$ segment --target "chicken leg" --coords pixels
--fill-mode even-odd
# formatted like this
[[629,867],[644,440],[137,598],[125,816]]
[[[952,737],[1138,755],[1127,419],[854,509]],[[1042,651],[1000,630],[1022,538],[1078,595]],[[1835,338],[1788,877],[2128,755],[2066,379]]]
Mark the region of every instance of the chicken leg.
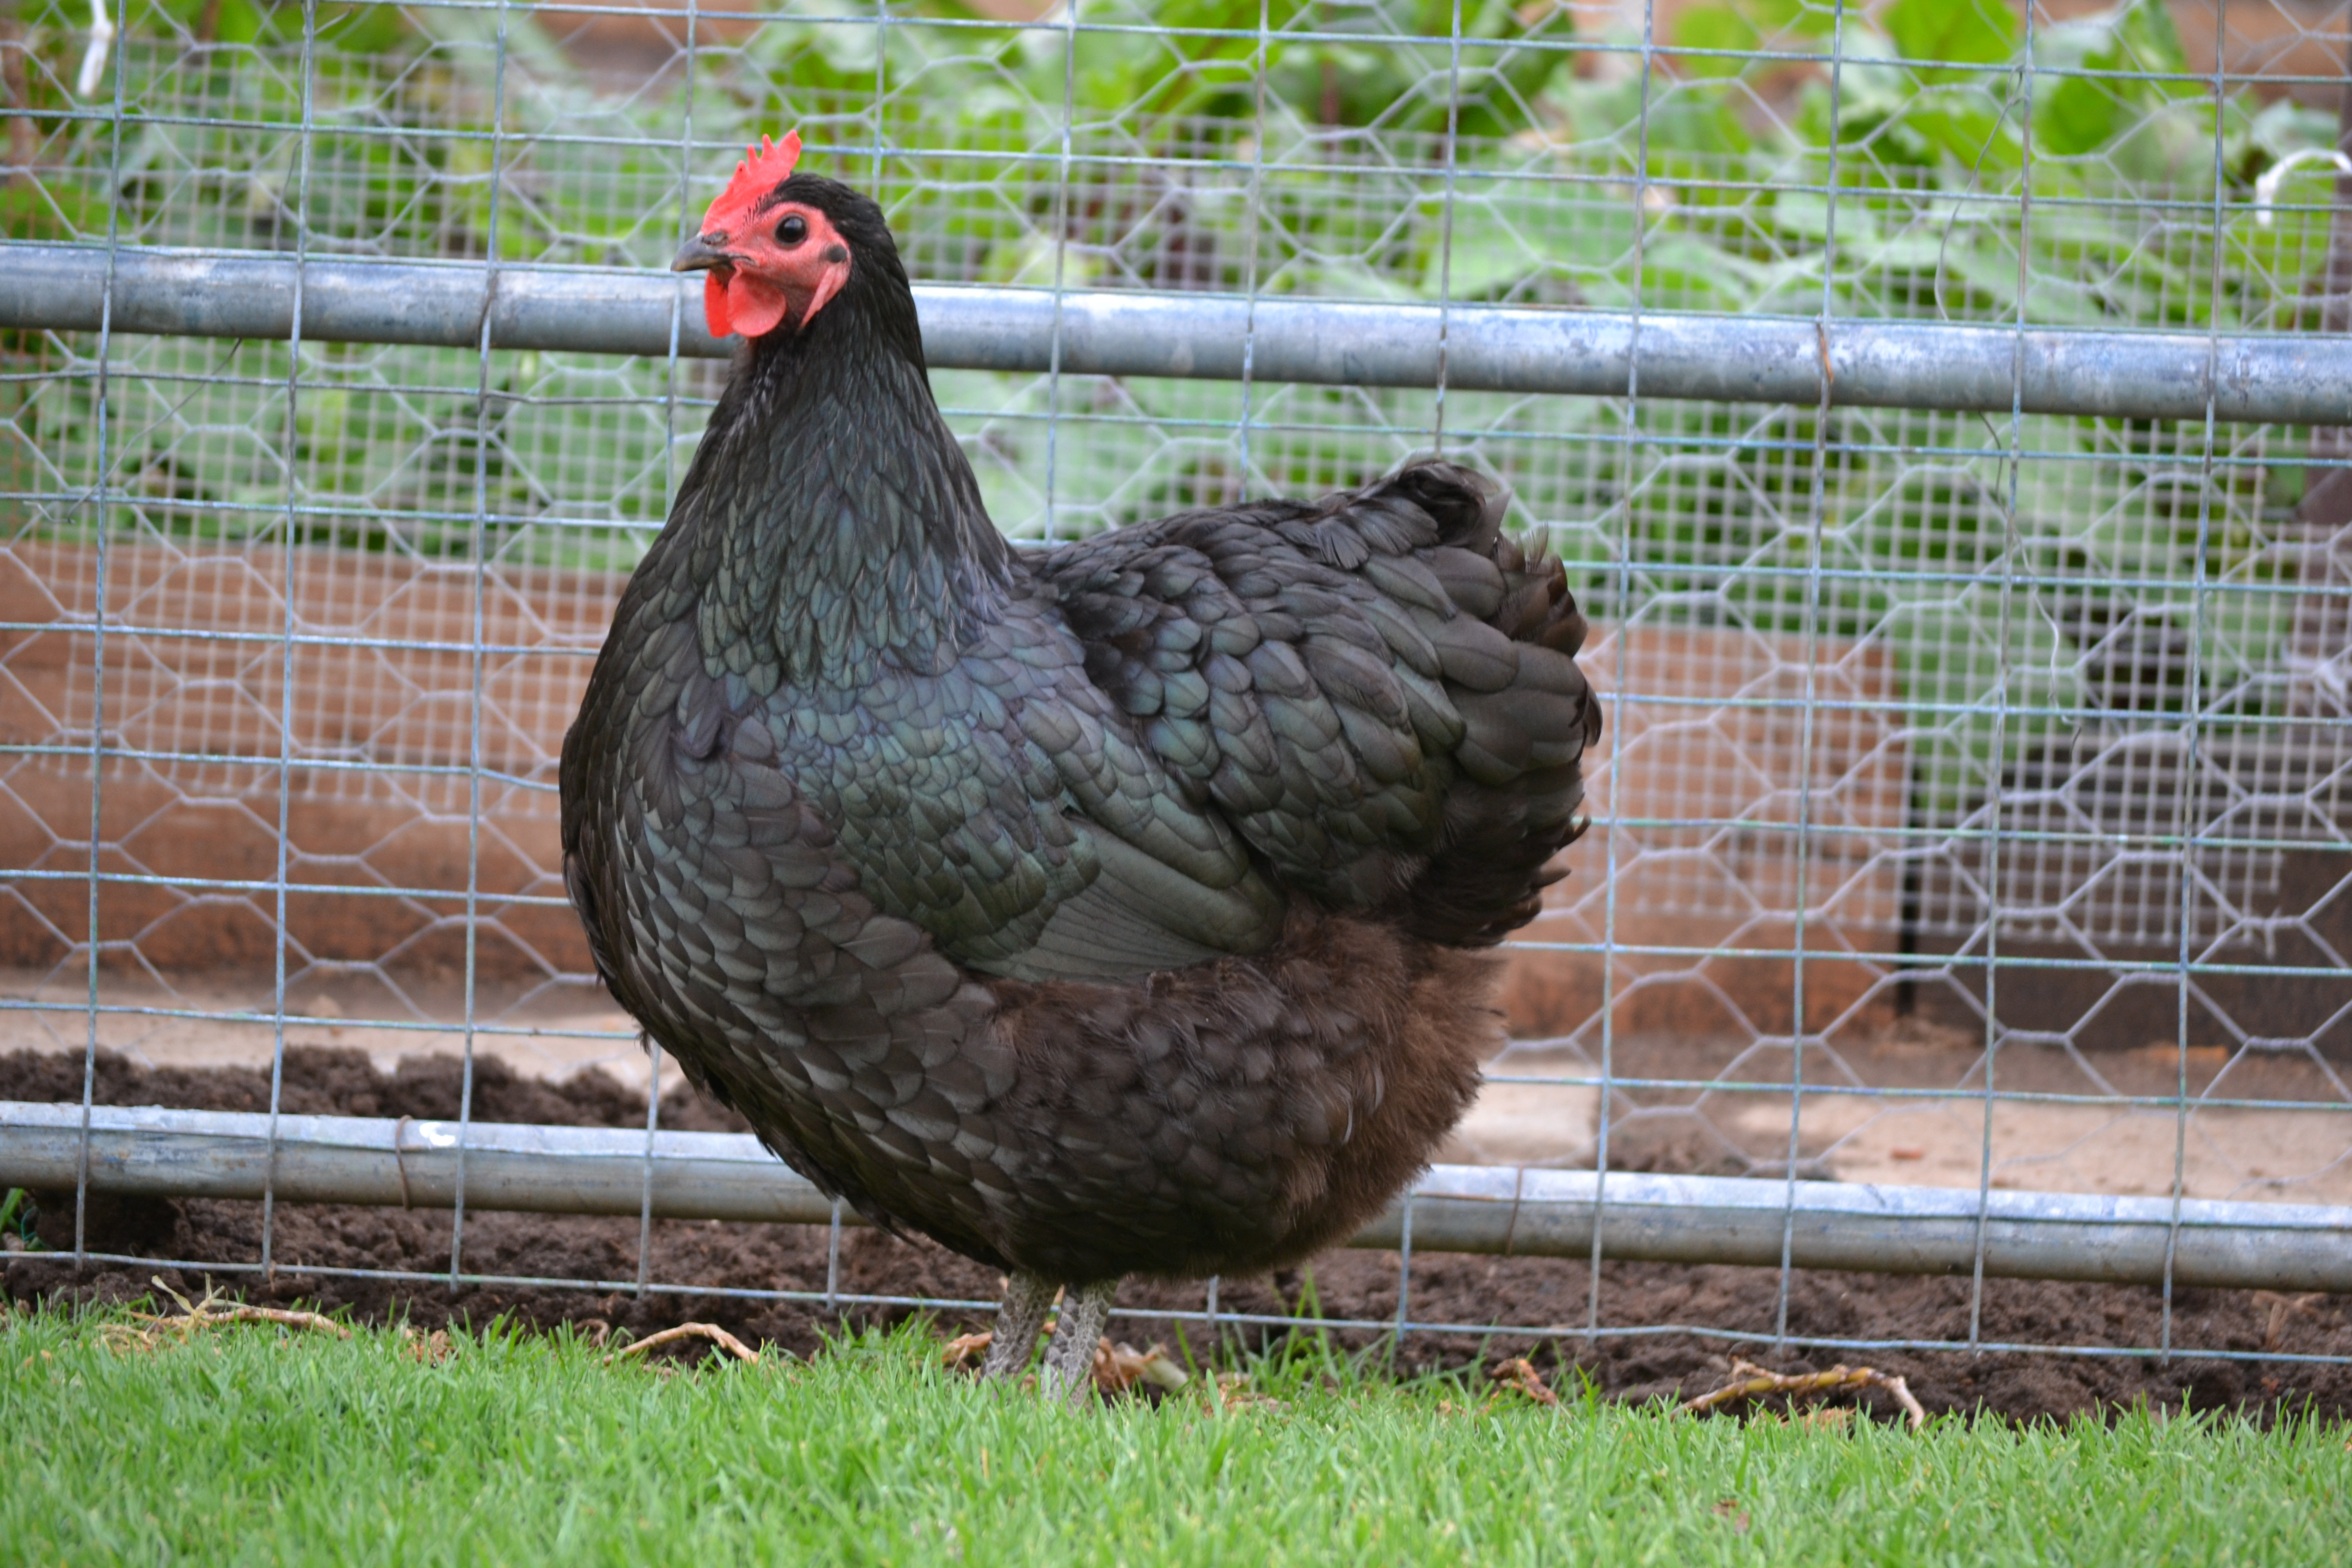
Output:
[[1093,1389],[1093,1370],[1108,1309],[1118,1281],[1114,1279],[1094,1282],[1066,1293],[1058,1322],[1045,1356],[1044,1385],[1048,1395],[1057,1394],[1073,1405],[1083,1405]]
[[1010,1275],[981,1374],[984,1382],[1016,1377],[1026,1370],[1034,1346],[1059,1288],[1054,1281],[1036,1274],[1016,1270]]

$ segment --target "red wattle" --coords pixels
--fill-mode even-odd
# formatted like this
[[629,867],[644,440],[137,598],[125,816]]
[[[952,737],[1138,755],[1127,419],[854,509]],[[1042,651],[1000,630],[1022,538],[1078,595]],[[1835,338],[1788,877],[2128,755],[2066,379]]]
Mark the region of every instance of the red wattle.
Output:
[[730,279],[726,291],[725,311],[733,330],[747,338],[759,338],[774,330],[784,320],[788,306],[783,292],[768,282],[738,269]]
[[711,337],[723,339],[734,330],[730,318],[726,288],[716,270],[705,273],[705,299],[706,322]]

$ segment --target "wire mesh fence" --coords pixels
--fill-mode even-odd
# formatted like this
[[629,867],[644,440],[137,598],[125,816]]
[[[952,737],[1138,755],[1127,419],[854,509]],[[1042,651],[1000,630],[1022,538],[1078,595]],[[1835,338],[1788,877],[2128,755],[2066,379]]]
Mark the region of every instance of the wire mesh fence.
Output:
[[[2341,5],[2042,5],[1367,3],[955,5],[654,5],[63,4],[23,0],[0,45],[8,102],[2,274],[67,249],[112,280],[150,257],[255,255],[505,279],[662,267],[751,137],[798,126],[812,165],[877,193],[919,283],[1043,298],[1043,372],[935,368],[937,393],[1008,535],[1055,539],[1194,505],[1349,485],[1436,446],[1509,486],[1513,525],[1560,555],[1597,630],[1584,658],[1609,719],[1571,875],[1510,950],[1511,1047],[1442,1158],[1451,1165],[1745,1178],[1794,1219],[1815,1181],[1959,1192],[1983,1221],[2003,1194],[2166,1202],[2284,1204],[2352,1212],[2351,484],[2344,425],[2178,417],[2179,389],[2071,383],[1979,411],[1842,404],[1832,363],[1843,332],[1876,321],[2193,339],[2220,385],[2226,343],[2308,342],[2321,365],[2352,350],[2352,191]],[[124,331],[127,283],[90,329],[10,315],[0,366],[0,1039],[83,1062],[78,1104],[102,1105],[98,1051],[153,1066],[258,1064],[275,1118],[289,1048],[459,1056],[458,1138],[484,1063],[660,1085],[594,974],[564,896],[554,825],[556,751],[626,572],[657,529],[726,372],[675,332],[668,353],[431,346],[305,335]],[[1622,319],[1634,342],[1686,319],[1812,323],[1820,395],[1783,404],[1661,395],[1639,378],[1593,396],[1448,386],[1448,324],[1493,308]],[[1366,302],[1437,346],[1429,385],[1309,384],[1254,374],[1255,312],[1297,300]],[[1061,358],[1062,302],[1105,290],[1205,314],[1242,301],[1239,371],[1215,377],[1083,373]],[[1594,1217],[1575,1303],[1518,1328],[1571,1336],[1735,1328],[1602,1310],[1605,1223]],[[740,1280],[653,1274],[653,1112],[638,1251],[593,1284],[759,1292]],[[1984,1223],[1976,1226],[1965,1321],[1904,1335],[1917,1343],[1983,1343]],[[330,1267],[275,1251],[271,1180],[259,1227],[210,1267]],[[2109,1350],[2176,1350],[2168,1245],[2156,1332]],[[1416,1318],[1408,1219],[1393,1322]],[[445,1276],[467,1274],[462,1178]],[[921,1296],[839,1289],[835,1226],[824,1301]],[[1800,1258],[1780,1250],[1778,1334]]]

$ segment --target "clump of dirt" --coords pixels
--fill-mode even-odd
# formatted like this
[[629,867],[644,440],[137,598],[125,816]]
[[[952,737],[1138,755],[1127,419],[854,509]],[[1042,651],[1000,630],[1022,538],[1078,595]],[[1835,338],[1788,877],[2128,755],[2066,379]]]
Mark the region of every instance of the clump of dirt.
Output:
[[[205,1264],[251,1263],[261,1254],[259,1204],[94,1198],[83,1223],[87,1248],[170,1261],[171,1267],[126,1267],[20,1251],[6,1258],[5,1290],[23,1304],[121,1301],[147,1292],[151,1274],[193,1296],[212,1281],[257,1301],[349,1308],[363,1321],[400,1317],[425,1330],[505,1314],[532,1328],[601,1322],[642,1334],[692,1318],[805,1355],[836,1325],[887,1324],[923,1310],[909,1299],[992,1303],[1003,1285],[997,1274],[928,1243],[847,1230],[834,1260],[825,1228],[665,1221],[652,1226],[648,1278],[704,1289],[637,1294],[639,1225],[633,1219],[473,1213],[465,1221],[462,1271],[521,1279],[591,1279],[593,1288],[352,1278],[327,1268],[446,1274],[452,1267],[453,1222],[447,1212],[281,1205],[274,1216],[273,1276],[207,1272]],[[1863,1362],[1904,1378],[1928,1411],[1974,1410],[2017,1419],[2096,1414],[2142,1402],[2168,1408],[2304,1409],[2352,1417],[2352,1366],[2289,1360],[2198,1360],[2197,1350],[2352,1357],[2347,1298],[2180,1289],[2172,1299],[2172,1359],[2020,1351],[1803,1351],[1717,1337],[1774,1332],[1781,1282],[1774,1269],[1611,1262],[1601,1272],[1597,1320],[1603,1330],[1675,1324],[1675,1331],[1586,1340],[1528,1331],[1585,1328],[1593,1305],[1591,1270],[1580,1261],[1421,1254],[1414,1258],[1407,1307],[1414,1321],[1493,1328],[1472,1333],[1412,1332],[1397,1350],[1400,1368],[1417,1372],[1525,1354],[1554,1380],[1581,1376],[1614,1398],[1687,1397],[1719,1384],[1738,1354],[1788,1373]],[[1969,1338],[1972,1289],[1967,1279],[1799,1272],[1790,1278],[1786,1321],[1791,1337],[1903,1342]],[[2016,1280],[1985,1282],[1976,1334],[1986,1344],[2129,1350],[2159,1344],[2164,1305],[2157,1289]],[[279,1102],[288,1112],[449,1118],[457,1114],[460,1065],[449,1058],[411,1058],[386,1075],[360,1053],[302,1047],[288,1050]],[[1247,1316],[1298,1314],[1384,1323],[1396,1319],[1399,1262],[1394,1254],[1339,1251],[1276,1278],[1222,1282],[1220,1310]],[[485,1058],[477,1062],[472,1114],[483,1121],[641,1127],[643,1097],[593,1071],[547,1084]],[[266,1110],[268,1075],[247,1068],[152,1070],[101,1054],[96,1100],[212,1110]],[[1121,1290],[1119,1338],[1202,1345],[1202,1326],[1147,1314],[1202,1309],[1202,1286],[1132,1280]],[[0,1100],[79,1101],[80,1060],[25,1051],[0,1058]],[[733,1114],[682,1089],[664,1098],[662,1125],[693,1130],[742,1130]],[[73,1246],[71,1194],[37,1194],[42,1239],[54,1249]],[[831,1268],[839,1293],[890,1300],[835,1306],[727,1295],[726,1290],[825,1291]],[[1223,1337],[1261,1349],[1289,1329],[1226,1323]],[[942,1328],[986,1327],[988,1307],[936,1309]],[[1336,1349],[1367,1350],[1385,1338],[1375,1329],[1330,1330]]]

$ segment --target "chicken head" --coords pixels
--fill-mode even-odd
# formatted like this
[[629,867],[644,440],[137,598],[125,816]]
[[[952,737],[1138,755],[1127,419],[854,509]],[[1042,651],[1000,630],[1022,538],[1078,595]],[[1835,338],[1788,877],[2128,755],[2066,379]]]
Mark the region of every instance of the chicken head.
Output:
[[730,183],[706,212],[699,233],[684,246],[671,265],[674,271],[705,270],[706,322],[713,337],[761,338],[784,325],[801,330],[837,294],[850,274],[851,250],[829,216],[814,205],[789,199],[784,190],[802,149],[797,131],[777,142],[766,137],[740,162]]

